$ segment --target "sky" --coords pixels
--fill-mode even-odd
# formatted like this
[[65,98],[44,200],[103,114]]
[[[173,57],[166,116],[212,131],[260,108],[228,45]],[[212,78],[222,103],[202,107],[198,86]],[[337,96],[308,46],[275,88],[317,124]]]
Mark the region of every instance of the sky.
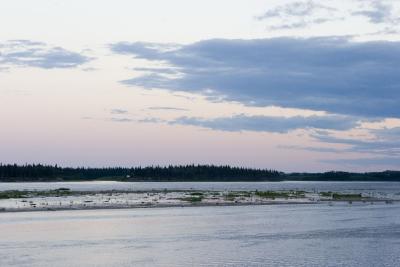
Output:
[[287,172],[311,172],[337,170],[362,172],[400,169],[400,1],[394,0],[211,0],[194,1],[180,0],[115,1],[95,0],[37,0],[2,0],[0,11],[0,138],[0,163],[40,163],[67,166],[136,166],[180,164],[212,164],[274,169]]

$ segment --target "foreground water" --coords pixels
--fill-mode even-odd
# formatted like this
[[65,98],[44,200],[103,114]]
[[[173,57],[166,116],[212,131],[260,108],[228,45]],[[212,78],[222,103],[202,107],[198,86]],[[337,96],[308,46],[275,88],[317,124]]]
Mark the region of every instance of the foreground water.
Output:
[[43,267],[58,266],[364,266],[400,266],[400,204],[366,204],[350,205],[346,203],[336,204],[332,206],[320,205],[237,206],[233,207],[193,207],[156,209],[71,211],[51,212],[7,213],[0,214],[0,266],[39,266]]

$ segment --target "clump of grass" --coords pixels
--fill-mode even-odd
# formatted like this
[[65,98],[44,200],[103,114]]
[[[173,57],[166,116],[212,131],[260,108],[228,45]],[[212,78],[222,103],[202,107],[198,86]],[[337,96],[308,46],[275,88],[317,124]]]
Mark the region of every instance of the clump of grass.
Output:
[[333,193],[332,196],[333,199],[336,200],[359,200],[363,198],[361,193],[357,194],[347,194]]
[[0,192],[0,199],[4,199],[17,198],[23,198],[27,197],[27,193],[23,191],[11,190],[10,191],[6,191]]
[[366,198],[364,197],[363,197],[361,193],[356,194],[352,194],[340,193],[328,191],[329,192],[320,192],[320,196],[325,197],[330,197],[334,200],[361,200]]
[[69,190],[71,189],[63,188],[59,188],[59,189],[44,191],[32,191],[28,193],[32,196],[36,196],[41,197],[39,196],[48,197],[46,196],[54,197],[54,196],[56,197],[72,195],[72,192]]
[[226,194],[224,194],[224,199],[227,201],[234,201],[236,197],[240,197],[241,196],[240,193],[236,192],[229,192]]
[[197,203],[202,201],[203,197],[204,196],[189,196],[191,197],[186,197],[180,198],[180,200],[185,201],[192,203]]
[[299,190],[297,191],[291,191],[289,192],[292,197],[300,198],[305,197],[305,195],[306,191]]
[[241,198],[239,199],[244,200],[246,198],[250,198],[252,196],[252,192],[244,191],[235,191],[233,192],[229,192],[226,194],[224,194],[224,199],[227,201],[233,201],[237,199],[235,198]]
[[241,197],[251,197],[252,195],[252,193],[247,191],[241,191],[243,192],[238,192],[238,196]]
[[70,188],[66,188],[63,187],[56,189],[56,191],[70,191]]
[[326,197],[331,197],[333,193],[330,191],[326,192],[322,192],[318,193],[321,195],[319,196]]
[[72,193],[69,188],[59,188],[59,189],[43,191],[26,191],[12,190],[0,192],[0,199],[23,198],[36,197],[55,197],[73,195],[73,191]]

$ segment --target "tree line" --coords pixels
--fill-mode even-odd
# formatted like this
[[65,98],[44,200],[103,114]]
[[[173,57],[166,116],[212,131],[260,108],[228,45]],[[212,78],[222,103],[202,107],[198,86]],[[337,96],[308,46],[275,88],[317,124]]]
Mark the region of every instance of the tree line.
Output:
[[23,165],[9,164],[6,165],[0,164],[0,181],[36,181],[41,180],[45,181],[50,180],[97,180],[106,179],[126,181],[186,181],[206,181],[210,180],[231,181],[239,180],[244,181],[250,181],[273,180],[279,179],[281,174],[278,171],[266,169],[254,169],[238,167],[206,165],[158,166],[136,167],[127,168],[123,167],[90,168],[82,167],[73,168],[69,167],[60,167],[56,165],[28,164]]
[[357,173],[337,171],[332,171],[321,173],[291,173],[285,175],[285,180],[313,181],[400,181],[400,171],[394,171],[386,170],[388,171],[377,172],[373,172]]
[[400,181],[400,171],[391,171],[375,172],[357,173],[334,171],[319,173],[285,173],[270,169],[257,169],[227,166],[203,165],[156,166],[138,167],[114,167],[94,168],[78,167],[74,168],[70,167],[61,167],[57,165],[27,164],[23,165],[11,164],[0,164],[0,182],[11,181],[80,181],[103,180],[128,181],[280,181],[284,180],[297,181]]

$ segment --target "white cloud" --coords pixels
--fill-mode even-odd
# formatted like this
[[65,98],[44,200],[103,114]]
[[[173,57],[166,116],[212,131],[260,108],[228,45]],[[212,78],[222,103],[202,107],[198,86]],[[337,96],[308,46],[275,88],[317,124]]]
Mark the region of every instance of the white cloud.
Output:
[[70,51],[60,47],[50,46],[44,43],[27,40],[11,40],[11,41],[0,43],[0,67],[18,66],[29,67],[36,67],[45,69],[62,68],[74,68],[91,60],[92,59],[79,53]]

